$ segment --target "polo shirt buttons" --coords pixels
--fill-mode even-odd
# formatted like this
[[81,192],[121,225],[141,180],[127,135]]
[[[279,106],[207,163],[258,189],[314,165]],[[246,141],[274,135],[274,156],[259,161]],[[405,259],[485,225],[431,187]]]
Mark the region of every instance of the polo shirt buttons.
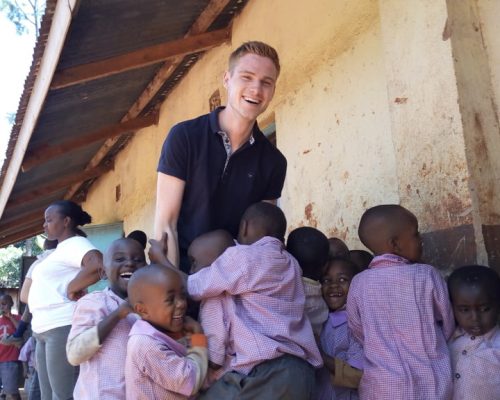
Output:
[[467,354],[467,350],[463,350],[462,353],[462,355],[466,355]]
[[456,379],[459,379],[461,377],[459,373],[456,373],[455,376]]

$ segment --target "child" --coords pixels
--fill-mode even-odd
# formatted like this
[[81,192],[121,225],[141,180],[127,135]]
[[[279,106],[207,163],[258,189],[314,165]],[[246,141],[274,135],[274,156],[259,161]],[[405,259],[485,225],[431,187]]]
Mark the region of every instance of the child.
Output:
[[[227,333],[229,329],[228,319],[224,312],[227,307],[224,303],[227,302],[227,295],[222,294],[219,296],[207,299],[201,302],[199,313],[199,319],[207,338],[208,346],[209,369],[207,375],[207,382],[203,385],[207,387],[220,378],[229,366],[231,351]],[[191,265],[190,273],[193,274],[206,267],[210,266],[226,249],[235,245],[234,240],[230,233],[224,230],[216,230],[197,237],[190,245],[187,252]]]
[[[126,399],[131,400],[156,399],[168,400],[173,399],[185,399],[197,393],[205,378],[207,370],[207,353],[206,338],[202,333],[201,327],[196,321],[185,317],[187,305],[185,292],[180,274],[172,268],[153,264],[136,272],[130,280],[129,289],[129,299],[133,309],[143,318],[134,324],[129,335],[125,368],[126,384]],[[177,341],[183,338],[186,333],[193,333],[187,338],[190,343],[189,348]]]
[[322,276],[323,269],[328,260],[329,254],[329,243],[327,238],[323,233],[316,229],[311,227],[301,227],[294,230],[289,234],[287,242],[287,251],[296,258],[302,270],[303,276],[302,277],[306,299],[305,304],[305,313],[311,323],[315,335],[319,338],[324,323],[328,317],[328,308],[322,296],[320,280]]
[[329,239],[328,237],[329,247],[329,258],[340,257],[348,258],[349,254],[349,249],[345,243],[339,238],[334,237],[330,237]]
[[452,387],[451,366],[446,341],[454,331],[454,322],[446,285],[437,270],[428,265],[418,263],[423,248],[418,230],[418,221],[412,213],[398,205],[380,205],[367,210],[362,216],[358,231],[361,242],[376,255],[368,269],[353,277],[348,295],[347,306],[348,325],[353,335],[361,344],[364,350],[363,373],[359,388],[360,399],[448,399],[451,395]]
[[365,250],[350,250],[349,253],[349,259],[358,267],[359,271],[360,272],[366,270],[373,259],[373,255]]
[[34,338],[31,335],[29,338],[20,350],[19,361],[21,361],[23,366],[23,375],[25,379],[25,392],[28,396],[28,400],[39,400],[41,396],[39,384],[38,379],[38,375],[36,370],[35,349],[36,343]]
[[341,258],[334,258],[329,261],[322,278],[322,292],[324,299],[330,310],[330,314],[321,334],[320,343],[324,353],[323,357],[325,365],[320,377],[320,399],[329,400],[334,399],[341,400],[358,399],[357,388],[361,375],[363,351],[358,341],[353,338],[347,326],[347,315],[345,306],[351,280],[358,272],[357,266],[349,260]]
[[[3,392],[7,395],[6,399],[20,399],[18,388],[18,376],[20,372],[18,363],[19,353],[19,348],[13,345],[6,345],[0,344],[0,381],[3,386]],[[12,314],[11,310],[13,306],[13,300],[11,296],[7,294],[0,295],[0,336],[5,337],[14,333],[18,325],[20,318],[18,315]]]
[[245,212],[241,220],[238,238],[239,244],[226,250],[213,264],[188,278],[188,291],[195,300],[203,300],[227,293],[229,300],[225,312],[229,320],[229,338],[230,348],[233,353],[230,365],[231,372],[225,374],[199,399],[231,399],[242,398],[305,399],[310,398],[314,384],[314,368],[323,365],[310,324],[304,313],[305,298],[299,264],[284,248],[283,239],[286,228],[286,218],[279,208],[269,203],[262,202],[250,206]]
[[448,284],[455,317],[458,327],[449,342],[449,346],[451,355],[454,386],[453,391],[453,399],[472,399],[495,400],[500,399],[500,329],[497,323],[500,312],[500,277],[493,269],[483,266],[474,265],[459,268],[450,275]]
[[74,392],[74,399],[123,399],[125,395],[125,373],[124,369],[126,354],[126,344],[131,327],[136,318],[126,300],[128,283],[133,273],[146,264],[144,251],[140,243],[132,239],[123,238],[114,241],[110,246],[104,256],[104,266],[109,283],[109,287],[102,291],[96,291],[86,295],[77,302],[74,314],[66,348],[69,362],[73,365],[80,365],[80,373]]

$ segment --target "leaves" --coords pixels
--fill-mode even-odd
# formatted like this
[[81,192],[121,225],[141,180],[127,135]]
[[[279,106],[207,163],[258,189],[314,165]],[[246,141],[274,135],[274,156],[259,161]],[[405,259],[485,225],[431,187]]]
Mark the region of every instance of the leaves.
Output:
[[24,1],[22,0],[0,0],[0,12],[4,13],[7,17],[15,26],[17,34],[21,35],[27,33],[29,33],[34,30],[37,36],[40,25],[40,20],[45,8],[45,1],[33,0]]
[[21,270],[23,249],[11,245],[6,248],[0,249],[0,287],[7,288],[15,288],[19,287]]

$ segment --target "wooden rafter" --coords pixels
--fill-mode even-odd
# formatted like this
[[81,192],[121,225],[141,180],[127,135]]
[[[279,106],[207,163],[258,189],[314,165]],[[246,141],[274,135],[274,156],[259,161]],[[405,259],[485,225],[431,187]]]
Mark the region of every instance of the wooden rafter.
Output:
[[[168,61],[162,66],[154,77],[126,114],[121,121],[123,122],[138,116],[158,92],[164,83],[173,73],[183,60],[183,57],[174,57]],[[187,37],[199,34],[206,31],[228,4],[230,0],[211,0],[185,35]],[[88,164],[87,169],[92,168],[100,163],[104,158],[108,152],[116,143],[119,138],[110,138],[105,143]],[[81,185],[78,183],[71,187],[65,195],[65,199],[71,199],[76,193]]]
[[23,172],[26,172],[35,166],[39,165],[58,156],[89,145],[90,144],[103,140],[119,136],[119,135],[147,127],[158,123],[158,112],[147,116],[131,119],[117,124],[113,124],[89,133],[79,135],[58,145],[51,146],[47,145],[42,146],[26,154],[22,166]]
[[20,231],[15,232],[11,234],[3,236],[2,234],[0,237],[0,246],[3,247],[16,243],[24,239],[35,236],[43,232],[42,221],[34,221],[33,225],[30,226]]
[[80,183],[90,179],[92,179],[102,175],[112,169],[114,165],[104,165],[102,166],[98,166],[80,173],[63,177],[53,181],[49,184],[38,189],[22,192],[15,196],[11,197],[9,203],[18,205],[30,201],[35,198],[43,197],[70,186],[76,183]]
[[219,45],[229,40],[230,36],[230,30],[226,28],[219,30],[208,32],[179,39],[152,46],[118,56],[95,62],[70,68],[56,72],[51,84],[51,89],[58,89],[138,68],[165,61],[173,57],[184,56],[206,50]]
[[43,218],[45,208],[40,208],[34,211],[30,210],[29,212],[21,214],[21,215],[16,214],[12,214],[9,218],[2,218],[0,225],[0,232],[2,233],[11,227],[16,226],[21,226],[34,220],[38,219]]

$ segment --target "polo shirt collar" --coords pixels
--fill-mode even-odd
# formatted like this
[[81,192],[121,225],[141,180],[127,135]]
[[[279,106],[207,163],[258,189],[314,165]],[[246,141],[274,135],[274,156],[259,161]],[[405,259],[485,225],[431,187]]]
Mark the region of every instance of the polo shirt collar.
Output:
[[[222,106],[212,111],[209,115],[210,129],[211,127],[212,132],[222,136],[223,134],[227,135],[227,133],[222,130],[219,123],[218,114],[226,107]],[[252,146],[256,140],[260,140],[265,137],[258,127],[257,121],[255,123],[252,130],[252,134],[248,142]]]

